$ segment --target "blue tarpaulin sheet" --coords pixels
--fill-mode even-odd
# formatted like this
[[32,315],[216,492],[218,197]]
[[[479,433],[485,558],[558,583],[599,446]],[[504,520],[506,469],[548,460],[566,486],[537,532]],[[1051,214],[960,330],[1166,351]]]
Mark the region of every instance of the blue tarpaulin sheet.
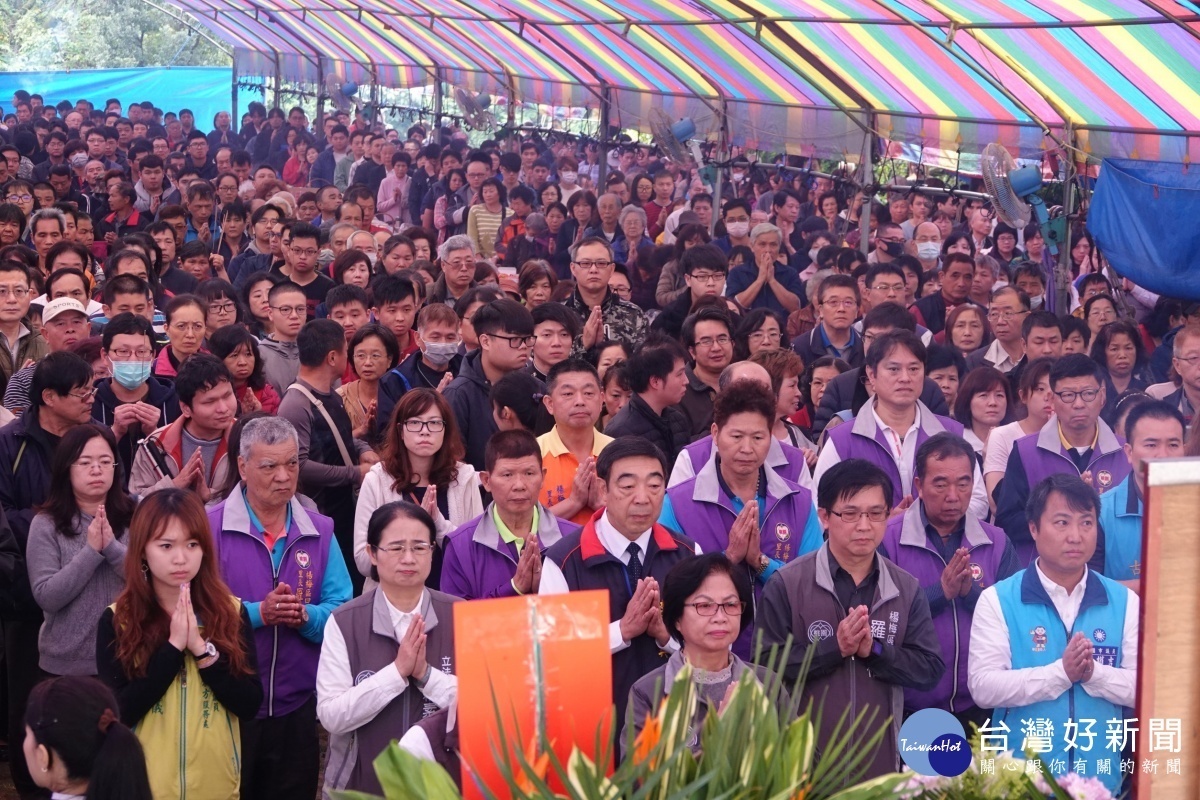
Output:
[[[227,67],[153,67],[122,69],[28,72],[0,72],[0,104],[9,112],[13,93],[20,88],[41,95],[49,106],[64,100],[88,99],[99,107],[109,98],[118,98],[125,109],[131,103],[149,100],[162,110],[177,111],[185,107],[193,111],[199,128],[210,131],[214,116],[219,111],[231,109],[232,69]],[[262,100],[261,93],[242,88],[238,102],[239,114],[244,113],[252,100]],[[240,121],[235,119],[235,127],[240,127]]]
[[1200,300],[1200,177],[1200,169],[1175,163],[1104,159],[1088,215],[1087,225],[1103,255],[1120,275],[1151,291],[1179,299]]

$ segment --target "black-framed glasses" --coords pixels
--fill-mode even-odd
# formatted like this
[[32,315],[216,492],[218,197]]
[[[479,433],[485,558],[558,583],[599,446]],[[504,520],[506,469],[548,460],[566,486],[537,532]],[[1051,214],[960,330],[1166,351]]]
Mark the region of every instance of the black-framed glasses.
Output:
[[885,509],[877,509],[863,510],[855,508],[840,511],[830,510],[830,513],[838,517],[848,524],[855,524],[865,515],[872,522],[881,522],[888,518],[888,511]]
[[528,347],[532,347],[536,340],[536,336],[509,336],[498,334],[483,334],[495,338],[499,338],[507,341],[511,349],[518,349],[523,346]]
[[1085,403],[1090,403],[1096,399],[1100,392],[1099,388],[1093,389],[1086,389],[1079,391],[1071,391],[1053,392],[1064,404],[1073,404],[1078,397],[1081,397]]
[[694,608],[697,614],[704,617],[712,617],[716,615],[718,609],[723,610],[727,616],[741,616],[745,605],[741,600],[719,603],[708,601],[700,601],[693,603],[688,603],[684,605]]
[[438,433],[444,430],[445,423],[442,419],[427,420],[409,419],[404,422],[404,427],[408,432],[417,433],[427,429],[432,433]]

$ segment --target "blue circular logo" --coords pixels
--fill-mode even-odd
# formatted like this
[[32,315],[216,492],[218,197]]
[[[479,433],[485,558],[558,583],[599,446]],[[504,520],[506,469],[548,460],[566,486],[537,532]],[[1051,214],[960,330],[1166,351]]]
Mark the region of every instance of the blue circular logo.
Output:
[[970,766],[972,755],[962,724],[950,712],[936,708],[928,708],[916,712],[903,723],[898,738],[898,750],[904,763],[915,772],[921,775],[933,777],[953,777],[963,774]]

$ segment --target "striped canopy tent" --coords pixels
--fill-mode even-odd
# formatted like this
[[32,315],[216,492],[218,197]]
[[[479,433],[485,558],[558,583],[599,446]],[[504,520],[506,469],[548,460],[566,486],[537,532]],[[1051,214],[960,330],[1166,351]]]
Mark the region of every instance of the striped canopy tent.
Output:
[[977,153],[987,142],[1000,141],[1016,155],[1035,157],[1062,140],[1097,158],[1112,156],[1186,162],[1200,154],[1200,5],[1187,0],[573,0],[171,0],[233,46],[236,73],[315,83],[329,76],[388,87],[459,86],[521,102],[608,109],[610,124],[647,130],[647,111],[659,106],[672,118],[691,117],[711,139],[721,130],[730,144],[826,157],[856,157],[871,136],[918,147]]

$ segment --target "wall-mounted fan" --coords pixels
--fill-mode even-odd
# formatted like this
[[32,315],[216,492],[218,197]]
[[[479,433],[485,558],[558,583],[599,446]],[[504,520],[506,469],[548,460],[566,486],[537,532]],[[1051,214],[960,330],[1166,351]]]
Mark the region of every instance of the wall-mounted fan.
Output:
[[496,126],[495,116],[488,110],[491,103],[491,98],[487,93],[474,94],[461,88],[455,88],[454,97],[461,111],[466,125],[474,130],[490,130]]
[[337,110],[347,112],[356,111],[360,105],[357,97],[358,85],[352,81],[344,81],[335,75],[331,74],[325,77],[324,96],[329,99]]
[[1033,218],[1040,226],[1048,249],[1051,254],[1056,254],[1065,234],[1065,225],[1055,225],[1043,200],[1037,193],[1043,186],[1041,169],[1034,165],[1018,167],[1007,149],[998,143],[989,143],[983,152],[981,158],[981,171],[987,192],[991,197],[998,217],[1002,222],[1019,230],[1025,227]]
[[703,159],[699,143],[696,139],[697,129],[696,121],[688,117],[673,122],[661,108],[651,108],[648,115],[648,121],[654,141],[667,155],[671,160],[681,164],[687,163],[689,159],[694,159],[697,164],[703,164]]

